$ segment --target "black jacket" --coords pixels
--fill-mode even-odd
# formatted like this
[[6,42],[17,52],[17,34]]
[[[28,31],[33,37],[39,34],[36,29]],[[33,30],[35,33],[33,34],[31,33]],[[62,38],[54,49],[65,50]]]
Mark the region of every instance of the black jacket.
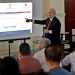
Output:
[[[48,33],[46,33],[45,37],[49,39],[50,39],[51,42],[55,44],[60,42],[60,36],[61,24],[58,18],[56,17],[54,17],[51,22],[49,29],[50,30],[52,30],[52,34]],[[47,28],[49,20],[49,18],[48,18],[44,20],[34,20],[34,23],[37,24],[46,25],[45,28]]]

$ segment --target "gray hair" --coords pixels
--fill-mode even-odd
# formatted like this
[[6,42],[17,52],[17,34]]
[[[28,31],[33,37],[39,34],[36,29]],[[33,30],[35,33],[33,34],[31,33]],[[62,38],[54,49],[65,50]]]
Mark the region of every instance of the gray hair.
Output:
[[55,15],[56,13],[56,12],[54,8],[50,8],[50,12],[51,10]]
[[44,48],[50,44],[51,44],[51,41],[50,40],[46,38],[42,38],[40,41],[40,48]]

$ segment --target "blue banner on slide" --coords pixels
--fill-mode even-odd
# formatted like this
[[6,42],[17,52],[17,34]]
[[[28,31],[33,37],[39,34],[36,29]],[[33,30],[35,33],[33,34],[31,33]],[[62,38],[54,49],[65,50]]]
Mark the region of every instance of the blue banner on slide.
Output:
[[0,32],[0,35],[9,35],[20,34],[26,34],[31,33],[30,30],[24,30],[20,31],[16,31],[4,32]]

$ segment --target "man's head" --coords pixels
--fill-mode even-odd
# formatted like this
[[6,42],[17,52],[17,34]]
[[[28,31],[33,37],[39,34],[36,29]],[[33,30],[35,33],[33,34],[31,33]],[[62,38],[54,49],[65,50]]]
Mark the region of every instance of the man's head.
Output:
[[50,40],[46,38],[42,38],[39,42],[39,46],[40,50],[44,48],[50,44],[51,44],[51,41]]
[[16,59],[11,56],[7,56],[3,58],[2,61],[3,66],[2,75],[12,75],[10,74],[14,75],[18,75],[19,71],[19,67],[18,62]]
[[28,43],[22,43],[19,47],[19,51],[22,56],[30,55],[30,47]]
[[52,8],[48,10],[48,15],[51,19],[52,18],[56,15],[56,13],[55,9]]
[[51,63],[58,64],[58,66],[61,60],[62,54],[61,49],[59,45],[48,45],[46,48],[44,54],[45,52],[45,55],[46,61],[48,65],[50,64],[51,66]]

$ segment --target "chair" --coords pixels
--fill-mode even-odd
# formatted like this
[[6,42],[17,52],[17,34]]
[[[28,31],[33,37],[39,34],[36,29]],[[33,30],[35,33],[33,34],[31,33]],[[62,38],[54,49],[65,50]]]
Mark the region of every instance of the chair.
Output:
[[72,29],[71,38],[71,47],[72,51],[75,50],[75,29]]
[[63,32],[65,33],[60,33],[61,44],[65,45],[64,46],[64,55],[66,55],[70,53],[70,38],[68,39],[64,38],[71,35],[70,34],[69,32]]
[[24,74],[18,74],[21,75],[48,75],[46,71],[45,73],[42,69],[41,71],[37,72],[28,73]]

